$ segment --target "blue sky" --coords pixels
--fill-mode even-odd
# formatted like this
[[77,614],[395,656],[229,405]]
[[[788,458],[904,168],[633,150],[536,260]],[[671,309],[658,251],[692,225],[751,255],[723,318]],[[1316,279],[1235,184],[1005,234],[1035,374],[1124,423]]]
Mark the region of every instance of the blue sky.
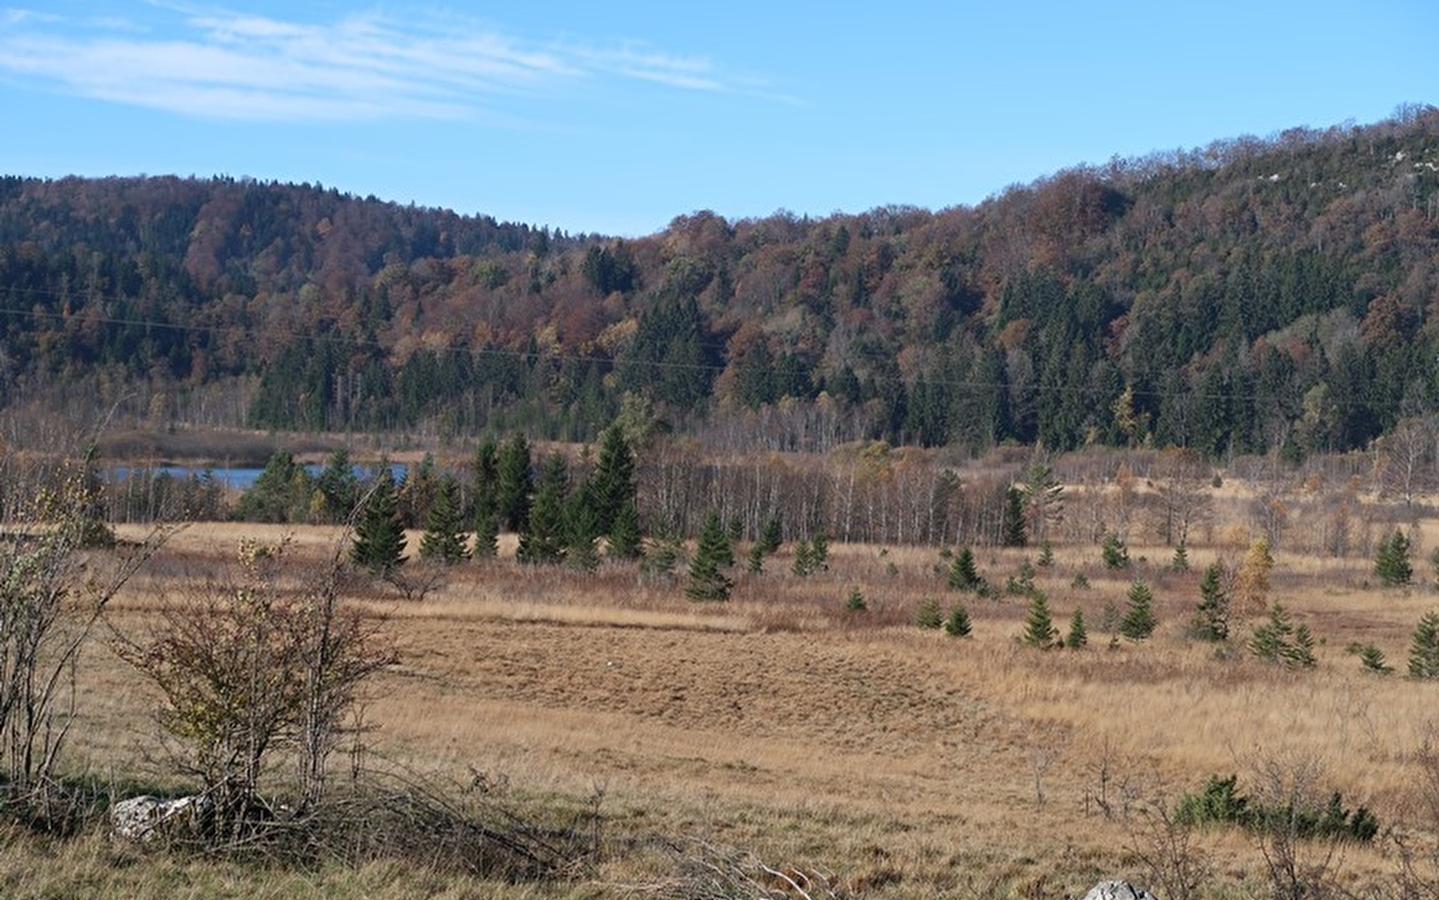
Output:
[[898,203],[938,209],[968,203],[1070,166],[1206,144],[1216,139],[1384,119],[1402,102],[1439,102],[1439,5],[1430,0],[1373,0],[1363,3],[1215,0],[1202,4],[1059,2],[725,2],[378,2],[46,2],[0,8],[0,173],[51,177],[149,174],[228,175],[316,183],[359,194],[583,232],[636,236],[661,230],[674,216],[708,208],[734,220],[783,210],[818,216]]

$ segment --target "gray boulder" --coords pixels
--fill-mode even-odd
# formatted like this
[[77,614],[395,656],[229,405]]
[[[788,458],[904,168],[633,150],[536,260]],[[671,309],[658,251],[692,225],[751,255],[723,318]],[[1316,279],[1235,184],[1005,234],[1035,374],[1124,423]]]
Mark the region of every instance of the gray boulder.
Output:
[[1143,889],[1135,887],[1127,882],[1120,880],[1107,880],[1099,883],[1086,894],[1083,900],[1159,900],[1155,896]]

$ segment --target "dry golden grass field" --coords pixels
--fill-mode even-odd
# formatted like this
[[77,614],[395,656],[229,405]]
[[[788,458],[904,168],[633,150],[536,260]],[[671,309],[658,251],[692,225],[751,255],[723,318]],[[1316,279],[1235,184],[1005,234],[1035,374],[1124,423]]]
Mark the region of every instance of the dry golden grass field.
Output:
[[[1041,651],[1021,644],[1029,602],[1017,595],[988,599],[946,590],[937,549],[833,545],[828,570],[803,579],[791,573],[788,544],[758,575],[739,573],[731,601],[701,605],[685,600],[683,569],[671,578],[641,576],[633,567],[605,566],[593,573],[517,565],[510,536],[496,561],[455,566],[422,600],[407,600],[383,586],[361,584],[353,600],[383,619],[402,661],[376,680],[366,707],[365,766],[400,768],[487,788],[527,803],[579,804],[600,793],[606,850],[599,869],[566,886],[489,886],[382,864],[354,872],[256,874],[220,863],[195,866],[113,847],[98,837],[71,850],[71,875],[46,875],[37,862],[56,854],[8,834],[0,888],[7,896],[131,893],[137,896],[676,896],[676,871],[731,852],[748,853],[772,867],[824,873],[839,893],[890,897],[1077,897],[1101,878],[1122,877],[1144,885],[1162,827],[1153,816],[1216,775],[1238,774],[1242,790],[1261,791],[1265,777],[1300,778],[1323,801],[1333,791],[1374,811],[1384,831],[1370,845],[1300,846],[1300,862],[1326,866],[1330,885],[1370,896],[1397,896],[1398,842],[1432,842],[1437,821],[1425,801],[1422,752],[1439,722],[1439,686],[1402,678],[1413,626],[1439,603],[1425,564],[1408,590],[1375,586],[1369,558],[1313,559],[1277,553],[1269,592],[1318,638],[1316,668],[1293,672],[1254,659],[1243,647],[1260,615],[1239,620],[1224,648],[1186,637],[1203,567],[1218,557],[1236,565],[1244,554],[1230,546],[1190,546],[1190,572],[1169,572],[1170,548],[1130,544],[1131,570],[1106,571],[1097,546],[1055,546],[1055,563],[1036,574],[1061,633],[1077,606],[1090,626],[1086,649]],[[152,752],[156,695],[100,640],[81,661],[81,724],[68,748],[72,767],[172,779]],[[160,604],[216,575],[243,536],[272,541],[291,533],[296,561],[319,566],[333,553],[334,529],[198,523],[178,532],[110,607],[107,620],[123,634],[143,634]],[[1270,896],[1265,842],[1241,830],[1200,831],[1188,852],[1212,863],[1200,896]],[[1106,604],[1121,607],[1136,576],[1152,586],[1159,626],[1146,642],[1112,641],[1101,625]],[[967,639],[915,626],[917,609],[929,598],[967,605],[974,629]],[[980,573],[999,586],[1039,551],[979,548]],[[1398,671],[1386,677],[1364,672],[1348,644],[1375,643]],[[845,599],[857,587],[868,609],[850,612]]]

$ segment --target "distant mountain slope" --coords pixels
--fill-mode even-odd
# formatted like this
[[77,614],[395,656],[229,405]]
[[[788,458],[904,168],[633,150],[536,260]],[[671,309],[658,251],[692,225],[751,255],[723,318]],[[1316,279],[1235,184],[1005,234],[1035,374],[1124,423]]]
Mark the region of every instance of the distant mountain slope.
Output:
[[353,198],[317,187],[189,178],[0,180],[0,404],[36,403],[58,391],[120,405],[136,417],[304,429],[433,429],[458,433],[520,426],[546,437],[590,438],[629,395],[648,402],[674,424],[741,447],[822,447],[860,438],[983,449],[1006,439],[1068,449],[1095,442],[1181,444],[1215,455],[1280,448],[1291,455],[1357,447],[1439,401],[1439,110],[1408,108],[1384,123],[1219,142],[1207,148],[1072,170],[1004,191],[979,205],[933,212],[897,206],[815,220],[783,215],[732,223],[705,211],[677,217],[662,233],[628,242]]

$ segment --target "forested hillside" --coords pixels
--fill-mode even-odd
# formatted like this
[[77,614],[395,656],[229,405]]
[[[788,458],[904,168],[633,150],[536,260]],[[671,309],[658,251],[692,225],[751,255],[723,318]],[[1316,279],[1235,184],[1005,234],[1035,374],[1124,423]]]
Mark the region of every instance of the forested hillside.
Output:
[[647,402],[675,428],[695,431],[719,446],[822,450],[859,438],[981,451],[1008,440],[1065,450],[1094,443],[1190,446],[1214,457],[1279,449],[1292,456],[1362,447],[1400,421],[1439,404],[1439,109],[1406,107],[1386,122],[1223,141],[1205,148],[1064,171],[970,206],[934,212],[896,206],[814,220],[786,214],[733,222],[704,211],[678,217],[662,233],[634,240],[607,239],[350,197],[318,186],[172,178],[0,179],[0,404],[7,412],[7,440],[24,442],[24,410],[62,408],[94,419],[107,410],[150,426],[221,425],[300,430],[425,430],[453,436],[522,428],[538,437],[593,440],[628,396]]

